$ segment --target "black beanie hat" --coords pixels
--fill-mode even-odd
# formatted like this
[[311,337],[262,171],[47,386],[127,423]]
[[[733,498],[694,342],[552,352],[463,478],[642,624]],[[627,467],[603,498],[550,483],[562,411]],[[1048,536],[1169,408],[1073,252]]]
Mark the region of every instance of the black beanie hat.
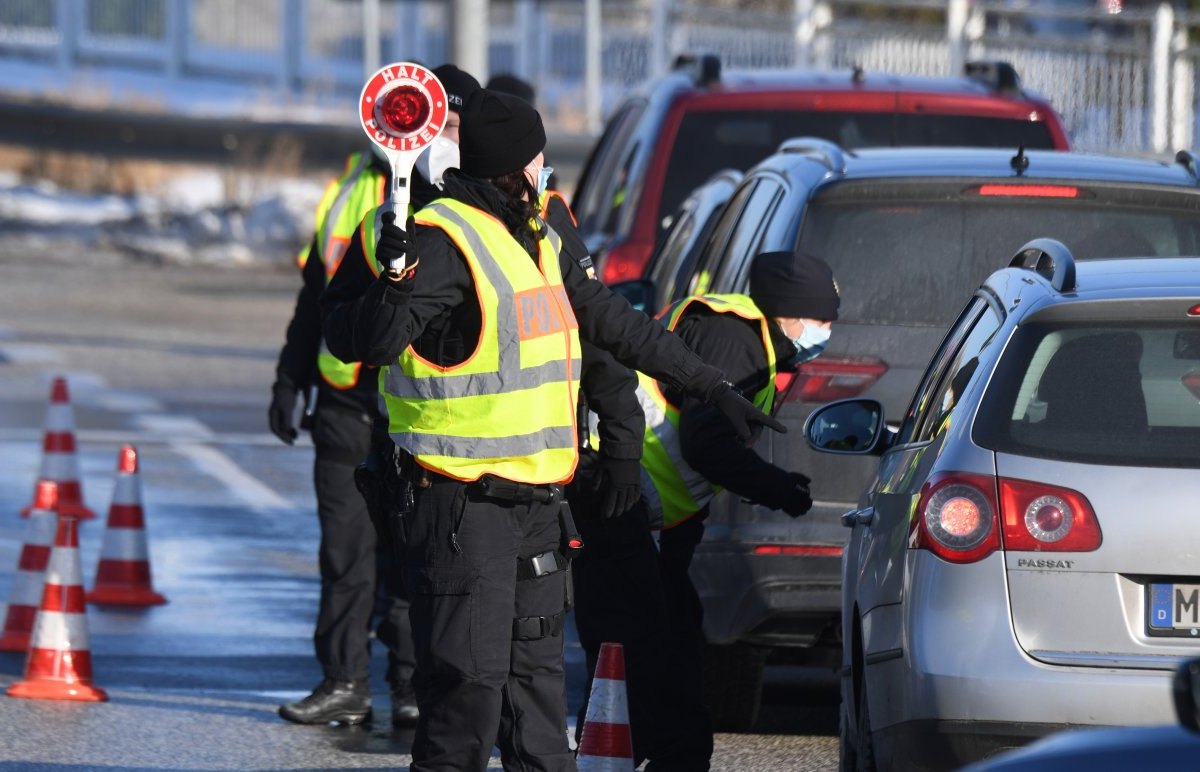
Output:
[[461,114],[466,101],[470,95],[481,88],[480,84],[476,78],[452,64],[446,63],[433,70],[434,75],[439,79],[446,91],[448,99],[448,106],[451,111]]
[[761,253],[754,258],[750,271],[750,297],[767,317],[809,318],[830,322],[838,318],[839,292],[830,267],[825,261],[810,255],[782,251]]
[[518,97],[481,88],[469,97],[461,114],[462,124],[460,131],[460,170],[474,177],[491,179],[523,169],[545,148],[546,136],[540,115],[532,105]]
[[509,94],[523,99],[531,104],[535,104],[535,90],[530,83],[514,75],[508,74],[499,74],[490,78],[485,87],[489,90]]

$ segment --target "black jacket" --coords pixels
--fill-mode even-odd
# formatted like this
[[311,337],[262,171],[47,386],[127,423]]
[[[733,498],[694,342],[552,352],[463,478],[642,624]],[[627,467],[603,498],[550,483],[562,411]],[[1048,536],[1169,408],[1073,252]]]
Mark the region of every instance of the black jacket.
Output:
[[[776,509],[781,508],[795,493],[795,484],[786,471],[766,461],[753,450],[740,442],[730,422],[715,408],[668,387],[663,394],[673,404],[680,405],[679,439],[684,460],[709,481],[754,502]],[[750,400],[767,383],[768,365],[758,324],[731,314],[717,314],[704,307],[695,306],[688,310],[674,330],[684,342],[705,361],[722,370],[743,396]],[[777,362],[785,362],[796,353],[795,347],[774,323],[770,327]]]
[[[599,419],[597,431],[602,452],[609,457],[619,459],[640,459],[644,437],[645,419],[636,394],[637,378],[634,372],[618,363],[609,352],[586,340],[581,340],[582,371],[580,375],[582,398]],[[546,221],[562,239],[562,251],[581,267],[586,259],[590,267],[590,255],[576,227],[569,209],[561,198],[552,197],[546,213]]]
[[[378,412],[377,370],[363,368],[355,385],[348,389],[337,389],[321,378],[317,364],[321,338],[320,297],[326,287],[325,260],[318,238],[314,235],[302,273],[303,284],[297,298],[293,316],[287,328],[285,343],[280,353],[277,365],[277,378],[289,381],[305,394],[312,384],[318,385],[317,405],[319,409],[333,409],[373,416]],[[430,202],[440,192],[413,170],[412,203],[418,208]],[[371,152],[372,166],[385,173],[389,171],[383,161]]]
[[[346,361],[361,361],[377,367],[392,364],[411,343],[421,356],[442,366],[462,362],[475,345],[481,325],[469,268],[450,238],[441,229],[417,225],[414,239],[419,265],[412,279],[397,283],[374,275],[368,266],[360,239],[353,239],[335,277],[321,299],[324,333],[331,352]],[[638,311],[598,281],[590,280],[578,263],[578,255],[565,234],[560,263],[566,291],[579,323],[581,340],[610,352],[618,361],[692,393],[707,395],[723,380],[719,370],[710,367],[653,319]],[[499,216],[491,200],[476,195],[478,182],[448,172],[445,194]],[[642,434],[622,421],[624,439],[609,439],[611,446],[621,444],[640,453]],[[627,377],[614,380],[611,373],[605,382],[625,405]],[[589,395],[597,412],[604,407],[605,389],[592,386]]]

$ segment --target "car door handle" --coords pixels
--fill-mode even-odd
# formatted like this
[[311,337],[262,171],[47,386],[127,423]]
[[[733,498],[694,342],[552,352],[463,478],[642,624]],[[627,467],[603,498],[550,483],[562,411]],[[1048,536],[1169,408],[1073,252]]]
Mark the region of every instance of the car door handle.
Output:
[[841,515],[841,521],[842,525],[849,528],[853,528],[856,524],[863,525],[868,525],[873,521],[874,515],[874,507],[868,507],[860,510],[852,510]]

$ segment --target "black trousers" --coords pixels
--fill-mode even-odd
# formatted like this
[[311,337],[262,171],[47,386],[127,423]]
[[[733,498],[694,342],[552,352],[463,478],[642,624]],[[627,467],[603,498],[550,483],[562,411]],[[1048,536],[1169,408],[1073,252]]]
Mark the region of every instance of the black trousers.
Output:
[[597,496],[570,491],[569,495],[585,547],[573,565],[576,628],[587,657],[588,680],[576,734],[581,733],[601,642],[620,642],[625,650],[626,684],[635,766],[648,758],[647,771],[708,771],[713,747],[713,735],[701,685],[703,665],[702,607],[687,570],[704,530],[701,516],[662,532],[658,549],[649,528],[644,500],[619,518],[601,519],[593,510]]
[[[559,503],[516,504],[484,498],[458,482],[436,475],[431,486],[417,491],[414,512],[406,518],[405,574],[411,598],[411,618],[418,662],[414,682],[420,714],[412,751],[414,772],[485,770],[493,746],[499,745],[505,770],[576,770],[566,737],[562,622],[565,600],[565,572],[560,570],[535,579],[517,579],[518,560],[556,549],[560,544]],[[514,618],[539,617],[560,620],[556,631],[536,640],[513,640]]]
[[317,410],[312,436],[316,450],[314,477],[321,532],[319,559],[321,587],[314,643],[317,658],[327,678],[344,681],[368,678],[370,661],[369,638],[376,610],[380,618],[374,634],[388,649],[388,681],[391,686],[411,680],[415,660],[402,577],[380,544],[363,500],[353,480],[354,468],[366,457],[370,444],[370,427],[359,414],[333,409]]

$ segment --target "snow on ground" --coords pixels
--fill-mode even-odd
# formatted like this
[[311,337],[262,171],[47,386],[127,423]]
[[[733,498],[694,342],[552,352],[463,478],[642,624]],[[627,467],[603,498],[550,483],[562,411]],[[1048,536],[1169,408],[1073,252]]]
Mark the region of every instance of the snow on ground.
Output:
[[11,248],[18,239],[35,249],[51,237],[56,244],[78,242],[80,255],[115,253],[159,263],[226,265],[265,265],[286,263],[311,236],[313,213],[325,184],[314,180],[287,179],[271,180],[239,178],[230,181],[214,170],[179,176],[154,195],[122,196],[71,192],[45,181],[22,181],[14,174],[0,173],[0,235]]

